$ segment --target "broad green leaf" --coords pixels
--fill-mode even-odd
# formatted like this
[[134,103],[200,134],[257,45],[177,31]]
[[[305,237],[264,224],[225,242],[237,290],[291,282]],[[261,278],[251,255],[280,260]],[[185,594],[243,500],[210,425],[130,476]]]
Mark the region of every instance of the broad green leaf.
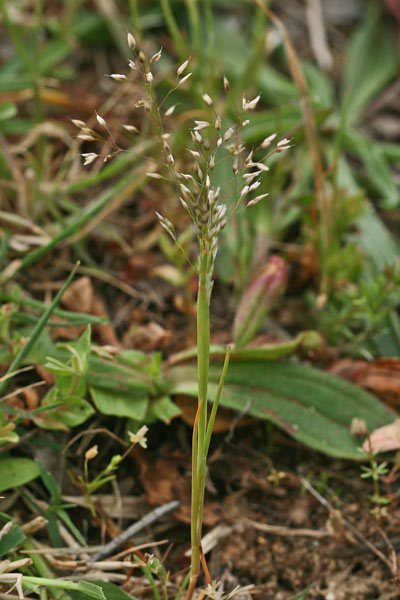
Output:
[[[371,395],[353,384],[327,373],[305,366],[280,362],[269,362],[242,361],[230,363],[220,402],[224,406],[240,412],[245,411],[254,417],[272,422],[299,441],[315,449],[333,456],[357,460],[365,459],[366,455],[359,451],[360,440],[351,435],[350,427],[353,417],[364,419],[370,431],[395,420],[395,414]],[[165,376],[172,382],[170,392],[197,396],[196,367],[181,367],[172,369]],[[213,399],[219,380],[221,365],[212,364],[210,370],[210,380],[209,399]]]
[[362,249],[369,259],[376,272],[380,272],[385,268],[394,264],[400,258],[400,245],[387,228],[376,212],[371,204],[368,204],[367,209],[358,219],[357,224],[359,233],[357,237]]
[[17,106],[12,102],[7,101],[7,102],[0,103],[0,121],[3,121],[12,119],[17,113]]
[[[93,415],[95,411],[89,402],[79,397],[72,397],[64,399],[57,398],[57,390],[54,386],[48,393],[42,402],[43,407],[45,410],[34,416],[34,422],[40,427],[45,429],[69,431],[69,427],[76,427],[84,422]],[[53,403],[56,406],[52,407]]]
[[97,409],[103,414],[121,417],[127,417],[141,422],[145,416],[148,406],[148,396],[146,392],[141,390],[136,390],[136,394],[117,391],[93,386],[90,386],[90,392]]
[[179,407],[173,402],[169,396],[164,396],[151,401],[149,407],[148,413],[146,416],[146,422],[150,422],[160,420],[168,424],[169,424],[172,419],[180,415],[181,411]]
[[21,529],[15,524],[7,533],[0,538],[0,558],[6,555],[10,551],[15,548],[23,542],[25,538],[25,536]]
[[62,407],[56,409],[57,418],[63,423],[69,427],[75,427],[81,424],[94,414],[94,409],[87,401],[81,398],[76,398],[72,397],[65,401]]
[[151,359],[150,359],[149,355],[142,352],[138,350],[132,349],[122,350],[118,357],[120,363],[131,367],[136,368],[142,369],[147,367]]
[[61,375],[57,374],[55,378],[55,382],[54,386],[57,391],[57,400],[68,400],[71,396],[81,398],[85,395],[86,391],[86,382],[84,377],[78,376],[66,375]]
[[89,370],[86,376],[88,384],[97,387],[115,392],[121,392],[125,394],[131,394],[133,397],[147,395],[148,391],[153,387],[153,380],[148,374],[147,369],[151,361],[151,357],[148,358],[147,364],[143,367],[134,368],[123,365],[118,359],[112,360],[108,360],[102,359],[92,356],[90,360]]
[[38,477],[40,473],[38,463],[30,459],[24,458],[7,458],[0,461],[0,492],[23,485]]

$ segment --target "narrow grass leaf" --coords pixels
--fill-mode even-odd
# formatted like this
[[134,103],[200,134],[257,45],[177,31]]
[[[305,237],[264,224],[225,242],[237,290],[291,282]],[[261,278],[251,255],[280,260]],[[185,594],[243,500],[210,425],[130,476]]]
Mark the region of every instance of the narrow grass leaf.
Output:
[[0,538],[0,558],[4,556],[9,552],[14,549],[21,544],[25,540],[25,536],[21,529],[15,524],[7,533]]

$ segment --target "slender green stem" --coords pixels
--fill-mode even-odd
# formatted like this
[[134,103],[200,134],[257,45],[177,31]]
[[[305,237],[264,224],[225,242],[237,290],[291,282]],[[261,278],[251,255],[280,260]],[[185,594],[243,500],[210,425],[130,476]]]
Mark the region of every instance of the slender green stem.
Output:
[[140,40],[141,36],[140,19],[139,15],[139,11],[138,0],[129,0],[129,4],[132,24],[135,36],[136,37]]
[[255,6],[255,12],[254,16],[252,37],[249,55],[247,63],[243,72],[244,78],[245,87],[253,85],[258,81],[258,72],[264,60],[264,53],[265,35],[267,24],[267,16],[259,7]]
[[177,593],[174,600],[180,600],[183,591],[184,592],[188,586],[190,579],[190,571],[186,576]]
[[135,562],[139,563],[140,564],[140,568],[143,573],[148,580],[152,588],[153,593],[155,600],[160,600],[160,597],[156,582],[149,567],[148,566],[143,564],[141,559],[136,555],[133,556]]
[[166,23],[175,46],[176,51],[178,55],[182,61],[188,57],[188,53],[187,48],[177,24],[171,8],[169,0],[160,0],[160,2],[163,12]]
[[220,398],[224,384],[229,364],[231,350],[231,346],[228,346],[220,379],[210,416],[208,422],[204,442],[203,455],[199,457],[199,462],[197,478],[200,483],[200,488],[197,520],[200,527],[200,533],[203,519],[205,484],[207,457],[212,435]]
[[398,346],[400,349],[400,324],[398,315],[396,311],[392,310],[391,310],[389,314],[389,321],[391,328],[393,334],[396,340]]
[[36,74],[34,62],[31,58],[24,44],[20,38],[19,32],[19,28],[17,28],[9,17],[8,12],[6,8],[6,0],[0,0],[0,11],[3,18],[4,23],[9,33],[13,43],[27,71],[31,74],[34,79],[36,78]]
[[200,551],[198,535],[198,526],[199,504],[198,500],[200,488],[200,484],[198,476],[198,444],[197,440],[198,434],[198,424],[199,412],[201,408],[201,403],[197,411],[192,434],[192,479],[191,502],[191,557],[190,584],[188,598],[190,598],[195,586],[200,570]]
[[197,343],[198,365],[198,407],[193,430],[192,459],[192,483],[191,546],[192,550],[190,583],[187,596],[189,600],[192,596],[200,570],[200,547],[204,498],[204,479],[201,475],[206,439],[207,413],[208,381],[210,345],[210,328],[208,280],[210,275],[207,269],[207,260],[208,256],[205,250],[205,244],[203,239],[200,248],[201,256],[199,274],[199,281],[197,305]]
[[[197,0],[185,0],[187,8],[191,29],[192,41],[196,56],[200,58],[202,53],[200,31],[200,20],[198,8]],[[200,63],[204,62],[200,59]],[[199,66],[201,67],[201,63]]]

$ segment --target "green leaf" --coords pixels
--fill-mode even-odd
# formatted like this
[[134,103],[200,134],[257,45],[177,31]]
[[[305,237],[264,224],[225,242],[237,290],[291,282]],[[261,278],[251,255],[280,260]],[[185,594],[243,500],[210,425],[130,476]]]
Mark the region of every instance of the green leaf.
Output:
[[306,599],[314,584],[313,584],[309,586],[301,592],[295,596],[290,599],[291,600],[304,600]]
[[7,443],[16,443],[19,439],[19,435],[15,431],[15,423],[9,421],[7,423],[1,411],[0,410],[0,445]]
[[91,328],[89,324],[80,338],[75,342],[74,346],[76,350],[79,364],[79,372],[82,374],[86,373],[88,367],[88,363],[90,355],[91,347]]
[[12,119],[17,113],[17,106],[12,102],[7,101],[9,102],[4,102],[0,103],[0,121],[4,121]]
[[128,349],[120,352],[118,356],[118,360],[123,364],[130,366],[134,368],[146,368],[150,362],[150,356],[138,350],[132,349]]
[[365,212],[359,217],[357,222],[358,232],[357,239],[376,272],[380,272],[384,269],[394,264],[399,259],[400,253],[400,245],[387,228],[376,212],[371,204],[368,204]]
[[148,396],[146,392],[141,390],[136,390],[135,394],[131,393],[127,393],[96,387],[92,385],[89,389],[97,409],[103,414],[130,418],[141,422],[145,416],[148,406]]
[[51,473],[39,462],[40,475],[42,480],[44,484],[51,496],[54,504],[58,505],[61,503],[61,499],[58,487],[56,481]]
[[[236,360],[269,360],[274,361],[290,354],[300,348],[308,350],[317,350],[322,346],[323,341],[319,333],[314,331],[305,331],[300,333],[294,338],[288,341],[265,344],[261,346],[248,348],[233,348],[231,351],[231,361]],[[197,348],[193,347],[173,355],[169,360],[169,364],[176,364],[183,361],[197,357]],[[211,344],[210,349],[210,355],[213,359],[217,358],[223,360],[226,354],[226,346],[223,345]]]
[[39,476],[40,472],[38,463],[32,460],[25,458],[8,458],[0,461],[0,492],[16,487],[18,487],[27,483]]
[[59,530],[57,521],[57,517],[54,511],[50,508],[44,511],[44,516],[47,521],[47,530],[50,540],[51,544],[55,547],[60,547],[63,545]]
[[87,596],[94,598],[97,600],[106,600],[106,597],[103,591],[102,587],[94,583],[85,581],[79,581],[77,586],[78,590]]
[[85,378],[77,376],[69,375],[63,375],[57,374],[55,378],[55,382],[54,386],[57,390],[57,399],[61,400],[62,399],[68,400],[72,396],[79,398],[82,398],[86,393],[87,388]]
[[25,537],[24,533],[22,531],[18,526],[14,525],[7,533],[0,538],[0,558],[7,554],[10,551],[18,546],[24,541]]
[[[329,455],[356,460],[365,459],[366,455],[359,450],[360,440],[351,435],[350,430],[351,421],[355,417],[365,420],[369,431],[394,421],[396,415],[384,406],[371,395],[355,385],[332,375],[316,369],[299,365],[280,362],[269,362],[242,361],[230,363],[220,402],[224,406],[240,412],[244,411],[257,418],[270,421],[300,442]],[[165,374],[172,384],[170,392],[197,396],[196,367],[179,367],[171,370]],[[210,378],[209,399],[213,400],[216,391],[221,369],[220,365],[212,364],[210,368]]]
[[44,367],[47,370],[54,373],[66,376],[69,375],[73,375],[78,376],[78,373],[69,365],[63,363],[63,362],[56,359],[52,357],[48,357]]
[[[71,272],[66,281],[53,300],[41,317],[32,331],[28,341],[25,343],[14,357],[7,370],[7,375],[16,371],[27,357],[39,338],[47,322],[50,318],[59,301],[71,282],[78,268],[78,263]],[[8,379],[4,377],[0,384],[0,396],[5,390],[9,383]]]
[[380,10],[379,3],[370,2],[365,18],[353,36],[348,46],[346,54],[343,92],[350,91],[349,103],[347,109],[349,122],[354,123],[358,118],[368,102],[396,75],[398,67],[398,60],[397,53],[393,51],[395,47],[395,40],[387,28],[384,29],[380,16]]
[[[61,399],[62,404],[59,403],[60,400],[57,395],[57,390],[53,387],[42,402],[43,406],[46,410],[34,416],[34,420],[37,425],[45,429],[56,430],[61,430],[68,431],[70,427],[74,427],[80,425],[95,413],[94,409],[89,402],[79,397],[72,397],[65,399]],[[57,406],[52,407],[53,403]]]
[[298,102],[298,92],[296,87],[291,80],[276,69],[269,65],[264,65],[260,70],[258,81],[259,86],[262,93],[263,100],[279,106],[285,103]]
[[[17,443],[20,439],[18,434],[16,432],[7,430],[9,431],[3,431],[5,432],[0,431],[0,445],[2,445],[6,443]],[[3,430],[5,429],[4,427]]]
[[387,209],[398,206],[400,197],[399,190],[393,178],[391,170],[386,158],[384,152],[378,143],[372,141],[366,136],[352,129],[343,132],[343,143],[346,149],[359,156],[363,163],[368,180],[368,184],[379,194],[383,201],[383,207]]
[[75,537],[82,546],[86,546],[86,541],[82,534],[80,533],[79,529],[75,526],[66,510],[61,508],[57,510],[57,515],[60,519]]
[[169,424],[172,419],[180,415],[181,411],[179,407],[173,402],[169,396],[164,396],[151,402],[149,408],[148,415],[146,415],[146,422],[152,422],[158,420],[160,420],[167,424]]
[[333,106],[335,99],[335,94],[332,79],[327,76],[327,74],[313,64],[305,61],[301,64],[309,87],[309,91],[311,96],[311,100],[315,106],[320,107],[329,108]]
[[300,109],[295,106],[278,106],[276,109],[267,111],[259,111],[251,115],[251,120],[249,125],[243,129],[242,136],[244,142],[248,144],[258,143],[265,137],[274,133],[279,129],[279,132],[285,132],[297,128],[302,118]]

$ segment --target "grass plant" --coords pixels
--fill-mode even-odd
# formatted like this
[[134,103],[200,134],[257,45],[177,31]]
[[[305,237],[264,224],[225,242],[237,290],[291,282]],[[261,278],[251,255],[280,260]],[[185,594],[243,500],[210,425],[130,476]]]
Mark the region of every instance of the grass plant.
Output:
[[[218,238],[227,221],[227,205],[220,188],[212,185],[213,173],[217,161],[226,160],[226,155],[231,158],[233,175],[231,183],[233,196],[234,214],[239,213],[243,200],[247,206],[253,206],[266,197],[268,193],[254,194],[261,184],[260,177],[270,168],[264,163],[272,153],[281,153],[290,147],[290,140],[284,138],[277,142],[275,133],[264,139],[258,150],[265,155],[257,159],[252,156],[257,150],[248,151],[241,141],[241,130],[249,124],[248,114],[255,109],[260,99],[259,95],[249,101],[243,95],[241,107],[236,109],[237,119],[236,124],[227,128],[216,108],[214,99],[206,92],[202,93],[203,110],[208,113],[208,120],[196,120],[190,131],[193,147],[186,149],[191,172],[181,171],[170,145],[171,134],[167,130],[167,123],[175,112],[175,104],[165,109],[166,100],[179,88],[190,84],[189,57],[176,69],[176,84],[160,102],[154,82],[156,75],[153,67],[161,58],[161,50],[149,58],[138,46],[135,37],[129,32],[127,40],[134,57],[129,62],[130,69],[137,75],[136,79],[143,87],[143,96],[136,104],[136,108],[144,108],[150,119],[153,134],[161,147],[162,157],[159,164],[147,174],[149,178],[168,184],[168,194],[172,190],[189,216],[194,228],[197,239],[197,251],[194,258],[188,255],[179,243],[174,224],[164,215],[156,213],[161,226],[185,255],[187,260],[195,269],[198,279],[197,308],[197,357],[198,407],[193,427],[192,458],[191,549],[191,573],[187,596],[188,600],[193,597],[202,565],[208,585],[212,584],[201,546],[207,456],[219,401],[229,364],[230,348],[226,352],[225,361],[210,417],[207,417],[208,387],[210,355],[210,307],[215,261],[218,249]],[[98,140],[98,135],[83,122],[73,121],[81,132],[78,137],[92,141]],[[123,151],[113,139],[111,134],[112,152],[103,158],[104,162]],[[86,166],[100,158],[95,151],[82,154]],[[177,36],[167,0],[162,4],[172,31]],[[125,73],[115,73],[110,76],[118,84],[124,85],[128,78]],[[101,128],[109,134],[108,122],[97,113],[96,118]],[[197,27],[196,6],[194,2],[191,6],[192,27]],[[138,133],[137,128],[126,123],[123,128],[132,133]],[[223,85],[224,93],[229,93],[230,87],[229,81],[224,77]],[[179,40],[174,38],[177,45]]]
[[[0,70],[0,86],[14,101],[0,104],[0,168],[5,200],[0,219],[5,226],[0,241],[1,356],[6,372],[0,380],[0,394],[32,363],[52,378],[36,409],[24,410],[7,403],[22,390],[13,388],[1,401],[0,445],[11,444],[9,453],[1,458],[1,492],[36,481],[52,495],[49,530],[51,544],[61,545],[57,521],[62,522],[84,547],[85,539],[66,512],[57,484],[33,461],[18,454],[35,455],[25,437],[26,428],[52,428],[66,432],[93,416],[130,420],[137,427],[122,459],[139,439],[145,423],[168,422],[180,412],[173,396],[183,394],[198,399],[192,432],[191,569],[175,598],[192,599],[198,591],[203,568],[206,586],[199,597],[227,599],[208,571],[201,544],[208,454],[219,404],[263,422],[272,422],[302,444],[342,459],[371,461],[361,477],[372,479],[375,507],[387,511],[379,485],[388,468],[371,453],[361,456],[348,427],[354,415],[365,417],[370,432],[395,417],[362,389],[306,365],[274,362],[299,350],[312,360],[327,342],[331,354],[373,358],[388,355],[387,347],[400,349],[397,311],[399,303],[398,245],[373,210],[365,211],[367,204],[361,185],[387,208],[398,205],[398,188],[391,177],[388,161],[400,160],[395,144],[373,140],[359,126],[372,98],[381,94],[398,69],[398,61],[380,26],[378,3],[370,3],[345,56],[346,70],[336,99],[329,77],[299,57],[285,26],[261,0],[234,5],[195,0],[150,2],[143,8],[138,0],[129,0],[129,16],[111,0],[108,20],[104,9],[86,11],[85,2],[61,3],[63,14],[46,22],[48,6],[39,0],[26,20],[7,0],[0,0],[0,14],[17,53]],[[55,250],[63,270],[81,258],[80,271],[108,282],[136,301],[141,292],[112,274],[137,251],[134,243],[123,241],[124,229],[104,221],[141,190],[149,196],[164,237],[159,246],[179,271],[176,286],[185,286],[192,301],[192,275],[197,275],[196,348],[185,348],[162,364],[161,355],[94,347],[89,326],[79,339],[56,346],[47,328],[102,324],[104,318],[57,309],[58,301],[79,267],[75,268],[50,304],[30,298],[36,287],[23,288],[25,275],[50,264]],[[120,64],[108,49],[113,42],[123,56],[128,52],[122,32],[130,21],[136,34],[127,36],[131,54],[128,73],[111,73],[117,92],[90,120],[91,107],[74,120],[79,138],[66,151],[51,140],[52,121],[69,136],[71,121],[61,122],[56,93],[63,89],[63,76],[73,78],[74,53],[83,49],[85,63],[94,48],[86,40],[93,36],[98,59]],[[309,279],[300,282],[304,316],[282,325],[283,341],[249,348],[247,344],[264,329],[271,303],[256,269],[266,262],[271,248],[284,254],[285,269],[301,270],[303,263],[292,258],[312,248]],[[102,599],[102,588],[57,579],[30,539],[19,540],[10,551],[31,550],[31,567],[21,573],[3,573],[0,582],[46,596],[46,591],[59,600],[75,592]],[[210,307],[215,277],[242,296],[233,330],[235,346],[210,345]],[[113,480],[122,458],[117,454],[98,468],[94,447],[87,451],[77,480],[93,515],[95,511],[93,492]],[[155,600],[171,598],[171,578],[159,561],[150,555],[136,561],[149,583]],[[227,35],[243,7],[248,17],[254,8],[250,42],[247,26],[236,30],[235,45]],[[265,28],[270,20],[281,35],[277,53],[265,54]],[[97,231],[122,251],[97,262]],[[279,154],[290,146],[290,140],[275,137],[278,126],[282,135],[295,136],[294,150],[278,165]],[[31,147],[13,143],[40,124]],[[17,246],[15,231],[36,234],[35,242]],[[88,174],[82,176],[76,156],[80,143]],[[170,38],[167,57],[157,48],[166,31]],[[272,469],[272,483],[279,484],[281,471]],[[34,495],[25,488],[23,494],[35,508]],[[395,345],[378,337],[383,328]],[[197,358],[197,368],[182,363]],[[132,97],[139,115],[130,111]],[[145,30],[157,28],[155,39]],[[262,202],[269,190],[272,201]],[[317,331],[302,331],[311,324]],[[307,597],[307,589],[294,598]],[[16,444],[18,458],[11,457]]]

